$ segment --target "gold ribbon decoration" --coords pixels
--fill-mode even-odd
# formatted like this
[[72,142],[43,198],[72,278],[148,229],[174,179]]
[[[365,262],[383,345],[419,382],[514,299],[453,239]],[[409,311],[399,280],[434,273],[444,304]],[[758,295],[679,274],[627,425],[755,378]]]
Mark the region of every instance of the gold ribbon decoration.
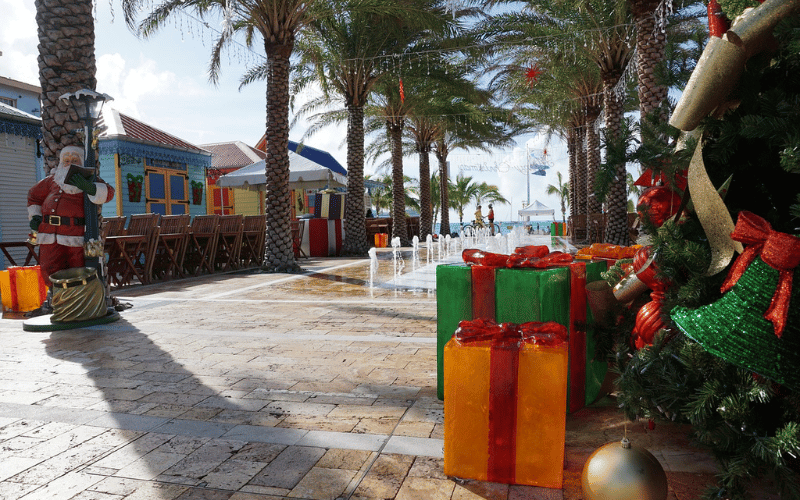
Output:
[[772,31],[780,20],[800,10],[800,0],[767,0],[758,7],[748,9],[735,19],[731,28],[720,38],[712,37],[705,48],[670,119],[669,124],[683,131],[694,130],[701,120],[722,104],[738,82],[747,60],[767,47]]
[[734,229],[735,225],[725,204],[707,174],[703,160],[702,143],[698,143],[688,169],[688,185],[694,204],[696,214],[707,236],[711,249],[711,264],[705,274],[709,276],[715,275],[727,267],[736,251],[740,253],[744,250],[742,244],[733,240],[730,236]]

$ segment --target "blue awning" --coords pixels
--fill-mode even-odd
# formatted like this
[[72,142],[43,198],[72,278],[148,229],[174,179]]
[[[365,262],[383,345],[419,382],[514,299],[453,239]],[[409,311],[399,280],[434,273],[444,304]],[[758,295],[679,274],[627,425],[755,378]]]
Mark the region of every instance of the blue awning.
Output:
[[331,154],[316,148],[289,140],[289,149],[299,155],[327,168],[336,173],[346,176],[347,172],[346,170]]

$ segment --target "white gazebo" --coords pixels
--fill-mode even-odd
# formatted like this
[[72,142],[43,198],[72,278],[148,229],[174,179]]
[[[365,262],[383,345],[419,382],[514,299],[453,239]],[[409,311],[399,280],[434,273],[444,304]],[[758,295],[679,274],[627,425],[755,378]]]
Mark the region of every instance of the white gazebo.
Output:
[[524,217],[526,221],[530,219],[531,216],[554,216],[554,209],[548,207],[537,200],[534,201],[534,202],[520,210],[518,213],[521,218]]

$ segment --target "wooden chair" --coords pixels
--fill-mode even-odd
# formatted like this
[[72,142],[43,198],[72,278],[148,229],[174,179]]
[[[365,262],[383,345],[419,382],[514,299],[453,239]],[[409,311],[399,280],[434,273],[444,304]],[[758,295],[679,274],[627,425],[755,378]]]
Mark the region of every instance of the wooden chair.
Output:
[[302,242],[304,233],[306,226],[305,220],[293,219],[295,220],[291,220],[291,228],[293,247],[295,258],[299,258],[301,257],[308,258],[308,257],[302,247]]
[[125,225],[127,220],[127,216],[115,216],[113,217],[104,217],[101,226],[101,237],[105,238],[108,236],[119,236],[125,233]]
[[418,236],[419,238],[420,232],[420,217],[408,217],[406,220],[407,229],[407,233],[409,241],[413,239],[413,236]]
[[604,236],[606,224],[606,216],[602,213],[593,213],[588,215],[588,228],[590,240],[593,243],[600,243],[604,242]]
[[109,250],[108,275],[112,284],[118,287],[130,285],[135,275],[141,284],[146,284],[150,282],[148,271],[151,267],[154,249],[159,230],[158,225],[159,214],[139,214],[130,216],[130,221],[123,235],[115,236],[108,236],[106,241],[111,244]]
[[[17,242],[0,242],[0,249],[7,259],[6,267],[15,266],[19,265],[11,254],[14,253],[17,255],[17,259],[21,259],[21,255],[25,252],[25,260],[22,266],[29,266],[33,260],[35,266],[39,262],[38,255],[38,246],[33,245],[25,241],[21,241]],[[25,248],[28,252],[21,251],[17,252],[13,250],[9,253],[9,249],[14,249],[17,248]]]
[[215,251],[215,267],[222,271],[227,271],[239,268],[239,261],[242,247],[243,229],[243,215],[222,215],[219,219],[219,228]]
[[219,228],[219,215],[214,214],[212,215],[199,215],[194,217],[190,229],[184,261],[184,269],[187,274],[196,276],[202,273],[204,269],[210,273],[214,273],[214,264],[216,253],[216,246]]
[[588,237],[587,226],[587,222],[588,218],[586,214],[579,214],[570,217],[569,225],[571,234],[570,235],[570,241],[573,243],[582,243],[586,241]]
[[159,224],[159,232],[156,242],[151,267],[148,273],[152,280],[184,277],[183,263],[189,231],[190,215],[184,214],[182,215],[162,215]]
[[266,233],[266,219],[264,215],[251,215],[243,217],[242,244],[240,254],[240,262],[242,267],[259,266],[263,264]]

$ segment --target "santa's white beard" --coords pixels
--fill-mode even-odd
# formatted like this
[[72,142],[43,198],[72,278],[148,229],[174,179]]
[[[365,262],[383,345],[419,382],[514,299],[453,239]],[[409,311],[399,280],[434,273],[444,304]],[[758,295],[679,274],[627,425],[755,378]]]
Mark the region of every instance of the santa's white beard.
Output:
[[67,165],[62,162],[56,168],[53,173],[54,179],[56,183],[60,186],[63,191],[69,194],[77,194],[82,192],[82,190],[76,186],[74,186],[65,182],[65,178],[69,170],[69,165]]

